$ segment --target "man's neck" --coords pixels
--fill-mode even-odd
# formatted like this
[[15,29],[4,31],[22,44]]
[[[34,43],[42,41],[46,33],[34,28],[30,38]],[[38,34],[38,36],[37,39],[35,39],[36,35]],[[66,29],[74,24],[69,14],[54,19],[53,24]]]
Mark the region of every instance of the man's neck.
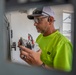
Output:
[[47,36],[57,31],[56,30],[54,27],[53,29],[51,29],[44,33],[43,36]]

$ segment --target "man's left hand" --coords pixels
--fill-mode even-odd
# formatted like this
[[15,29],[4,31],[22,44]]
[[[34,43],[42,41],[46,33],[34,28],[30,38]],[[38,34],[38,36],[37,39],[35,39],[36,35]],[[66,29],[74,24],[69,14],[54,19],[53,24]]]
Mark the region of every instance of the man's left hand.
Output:
[[[26,46],[19,45],[19,47],[21,50],[20,51],[20,55],[21,59],[22,59],[28,63],[29,64],[35,66],[39,66],[43,63],[42,62],[40,59],[41,50],[40,50],[37,52],[34,51],[30,49],[25,47]],[[24,56],[26,57],[23,57]]]

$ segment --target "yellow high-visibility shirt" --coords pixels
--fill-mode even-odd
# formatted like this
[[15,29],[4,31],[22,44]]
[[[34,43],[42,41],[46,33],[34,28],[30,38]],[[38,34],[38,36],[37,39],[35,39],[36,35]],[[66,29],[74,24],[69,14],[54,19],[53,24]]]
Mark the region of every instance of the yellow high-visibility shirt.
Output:
[[42,51],[41,56],[40,57],[43,62],[50,67],[52,67],[52,68],[61,70],[66,71],[71,71],[72,67],[72,61],[73,47],[71,42],[64,36],[58,31],[57,31],[53,33],[48,36],[44,36],[41,34],[39,35],[36,41],[41,49]]

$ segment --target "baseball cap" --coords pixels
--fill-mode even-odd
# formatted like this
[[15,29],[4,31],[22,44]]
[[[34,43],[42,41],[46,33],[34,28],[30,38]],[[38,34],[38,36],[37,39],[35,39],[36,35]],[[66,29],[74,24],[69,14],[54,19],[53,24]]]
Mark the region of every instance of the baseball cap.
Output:
[[40,8],[36,8],[31,15],[27,15],[28,19],[32,19],[30,20],[34,19],[35,16],[52,16],[54,18],[55,13],[54,12],[51,8],[50,6],[45,6],[47,7]]

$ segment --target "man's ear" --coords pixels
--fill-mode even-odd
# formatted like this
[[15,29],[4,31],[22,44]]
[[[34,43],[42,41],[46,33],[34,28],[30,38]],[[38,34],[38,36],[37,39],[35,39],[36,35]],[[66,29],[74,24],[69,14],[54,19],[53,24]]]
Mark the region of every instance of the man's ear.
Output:
[[48,17],[48,22],[54,22],[54,18],[52,17]]

